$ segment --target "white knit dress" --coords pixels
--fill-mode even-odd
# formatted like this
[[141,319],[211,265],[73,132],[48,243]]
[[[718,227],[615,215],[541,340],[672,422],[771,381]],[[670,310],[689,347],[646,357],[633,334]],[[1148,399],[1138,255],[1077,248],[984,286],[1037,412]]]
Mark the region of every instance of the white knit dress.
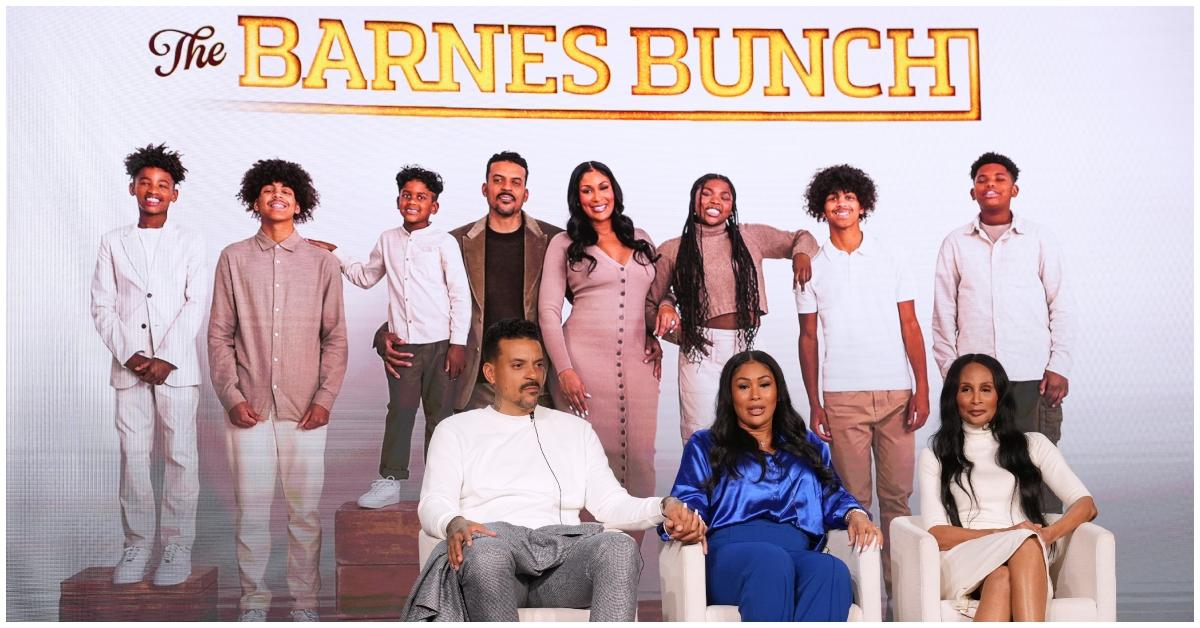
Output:
[[[962,527],[969,529],[1002,529],[1027,520],[1021,508],[1014,476],[996,463],[998,444],[989,430],[963,424],[965,457],[975,465],[967,489],[973,488],[973,496],[953,484],[951,491],[955,499]],[[968,598],[992,571],[1004,564],[1032,533],[1028,530],[1012,530],[992,534],[961,543],[941,554],[941,599],[952,599],[960,613],[973,618],[979,601]],[[1068,466],[1058,449],[1041,433],[1026,433],[1030,458],[1042,473],[1043,481],[1067,507],[1090,493]],[[929,448],[921,452],[919,464],[921,516],[926,528],[950,524],[941,501],[940,463]],[[1049,565],[1053,553],[1043,544],[1043,553]],[[1051,585],[1046,600],[1053,598]]]

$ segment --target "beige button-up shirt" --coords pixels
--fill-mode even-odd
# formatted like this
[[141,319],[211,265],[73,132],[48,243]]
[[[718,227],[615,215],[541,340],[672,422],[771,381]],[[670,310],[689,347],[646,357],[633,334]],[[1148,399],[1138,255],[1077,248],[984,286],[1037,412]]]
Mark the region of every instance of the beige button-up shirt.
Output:
[[274,405],[278,419],[298,421],[312,402],[331,410],[346,372],[348,351],[339,261],[329,252],[306,243],[298,232],[277,244],[260,230],[254,237],[230,245],[222,251],[216,270],[208,338],[211,379],[219,399],[226,411],[246,400],[261,417]]
[[1046,369],[1069,378],[1072,365],[1073,310],[1065,284],[1059,248],[1046,232],[1035,224],[1014,214],[1012,227],[993,243],[977,219],[952,231],[943,241],[936,266],[933,317],[933,354],[943,376],[955,358],[966,353],[987,353],[1000,361],[1012,381],[1041,380]]

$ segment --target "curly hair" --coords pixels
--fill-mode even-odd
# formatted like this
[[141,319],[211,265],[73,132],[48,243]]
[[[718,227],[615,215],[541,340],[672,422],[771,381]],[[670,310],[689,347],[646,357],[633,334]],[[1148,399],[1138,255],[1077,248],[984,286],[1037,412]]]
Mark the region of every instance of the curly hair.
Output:
[[806,438],[808,433],[803,417],[794,409],[782,369],[775,359],[765,352],[754,350],[737,353],[727,361],[721,372],[714,423],[711,428],[713,445],[709,453],[709,461],[713,475],[706,480],[705,488],[710,491],[716,486],[722,476],[740,477],[739,462],[746,457],[754,458],[761,470],[758,482],[764,479],[767,472],[767,461],[756,440],[740,426],[733,402],[733,379],[739,367],[750,362],[758,362],[768,367],[776,384],[776,404],[772,418],[773,441],[778,449],[791,453],[812,469],[823,489],[825,496],[834,492],[841,486],[834,470],[824,464],[820,449]]
[[568,248],[568,263],[571,267],[585,259],[589,262],[588,272],[593,271],[597,263],[596,259],[586,252],[586,247],[594,245],[598,242],[598,235],[579,198],[579,188],[583,174],[594,171],[603,174],[611,182],[614,199],[614,207],[611,216],[612,228],[621,244],[634,250],[634,260],[643,265],[650,265],[656,262],[659,256],[648,241],[636,238],[633,220],[624,214],[623,194],[619,184],[609,167],[599,161],[587,161],[578,165],[570,175],[567,191],[567,202],[570,216],[566,229],[571,242]]
[[864,171],[846,164],[826,168],[817,172],[806,189],[807,213],[818,221],[826,221],[824,204],[830,195],[839,192],[853,193],[857,198],[862,210],[860,221],[864,220],[874,209],[877,199],[877,194],[874,182]]
[[136,150],[125,157],[124,162],[127,175],[132,179],[136,178],[139,172],[145,168],[160,168],[169,174],[176,185],[184,181],[187,170],[182,164],[179,152],[168,150],[164,144],[157,145],[149,144]]
[[298,164],[280,159],[258,160],[243,176],[237,198],[245,205],[248,212],[256,216],[254,205],[258,198],[263,187],[278,182],[292,189],[297,203],[301,210],[295,217],[294,222],[298,224],[306,222],[312,218],[313,210],[319,203],[319,195],[313,184],[311,176]]
[[[720,174],[710,173],[697,178],[688,195],[688,216],[682,232],[674,274],[671,283],[680,312],[680,348],[689,362],[698,362],[708,354],[707,347],[712,344],[702,328],[710,305],[706,288],[704,256],[701,250],[696,226],[700,220],[695,211],[697,197],[704,184],[713,180],[721,180],[729,186],[732,199],[732,210],[726,222],[726,233],[730,240],[732,264],[731,270],[735,280],[737,334],[743,347],[752,348],[758,328],[759,302],[758,269],[740,233],[736,200],[736,190],[730,178]],[[725,273],[724,267],[710,270]]]
[[399,191],[402,192],[405,185],[409,182],[415,180],[422,182],[433,194],[433,200],[437,200],[444,188],[444,184],[441,176],[437,173],[423,168],[418,165],[406,165],[396,174],[396,181]]
[[971,179],[974,180],[980,168],[985,165],[990,164],[997,164],[1003,166],[1010,174],[1014,183],[1017,181],[1019,174],[1019,169],[1011,159],[1004,155],[994,152],[986,152],[974,161],[971,166]]

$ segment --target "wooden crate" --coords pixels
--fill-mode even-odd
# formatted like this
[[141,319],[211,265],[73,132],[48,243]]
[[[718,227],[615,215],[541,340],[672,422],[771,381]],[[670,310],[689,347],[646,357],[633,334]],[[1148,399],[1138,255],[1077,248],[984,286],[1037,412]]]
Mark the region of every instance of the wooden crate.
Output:
[[216,621],[218,617],[218,568],[210,566],[195,566],[190,578],[182,584],[170,587],[156,587],[151,584],[151,573],[141,582],[128,585],[112,585],[113,567],[89,567],[61,583],[59,621]]
[[407,501],[380,509],[361,509],[352,501],[339,508],[335,516],[336,605],[338,619],[399,619],[402,608],[420,570],[417,539],[420,528],[416,501]]

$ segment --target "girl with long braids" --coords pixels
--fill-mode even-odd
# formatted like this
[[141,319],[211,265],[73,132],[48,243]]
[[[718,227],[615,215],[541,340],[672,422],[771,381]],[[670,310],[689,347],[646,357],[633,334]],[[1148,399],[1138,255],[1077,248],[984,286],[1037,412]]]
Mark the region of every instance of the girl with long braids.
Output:
[[[999,362],[986,354],[966,354],[956,359],[948,370],[940,399],[941,424],[919,461],[921,511],[924,525],[938,543],[942,559],[941,599],[953,599],[959,612],[978,621],[1045,621],[1047,602],[1053,596],[1047,566],[1053,559],[1055,542],[1098,515],[1094,500],[1051,441],[1039,432],[1021,433],[1015,425],[1015,402],[1008,377]],[[1047,525],[1039,500],[1043,483],[1069,507],[1058,521]]]
[[819,249],[816,239],[806,230],[786,231],[759,224],[739,224],[734,184],[727,176],[709,173],[695,180],[688,197],[688,215],[681,237],[669,240],[661,246],[652,293],[673,292],[674,304],[669,300],[658,305],[655,333],[679,344],[679,394],[682,438],[686,442],[693,432],[710,424],[718,390],[717,381],[723,365],[735,353],[751,348],[762,317],[768,311],[761,259],[792,259],[794,280],[802,285],[811,278],[811,258]]
[[[570,216],[566,231],[551,239],[545,255],[538,303],[541,332],[560,385],[555,392],[555,407],[570,409],[591,423],[606,452],[613,473],[632,496],[647,497],[655,494],[654,447],[661,361],[644,358],[648,343],[658,343],[649,333],[646,312],[663,299],[661,293],[650,297],[657,255],[648,233],[636,228],[624,211],[623,193],[612,171],[603,163],[590,161],[579,164],[571,174],[566,195]],[[569,318],[563,323],[562,308],[568,294],[573,302]]]
[[687,442],[671,495],[681,500],[706,522],[706,584],[709,604],[738,605],[742,621],[846,621],[853,598],[848,567],[833,555],[822,553],[828,529],[847,529],[851,545],[863,548],[878,545],[883,536],[851,494],[841,484],[832,467],[828,446],[805,427],[805,421],[794,409],[781,368],[771,356],[758,350],[738,353],[725,364],[720,375],[715,419],[711,429],[698,430]]

